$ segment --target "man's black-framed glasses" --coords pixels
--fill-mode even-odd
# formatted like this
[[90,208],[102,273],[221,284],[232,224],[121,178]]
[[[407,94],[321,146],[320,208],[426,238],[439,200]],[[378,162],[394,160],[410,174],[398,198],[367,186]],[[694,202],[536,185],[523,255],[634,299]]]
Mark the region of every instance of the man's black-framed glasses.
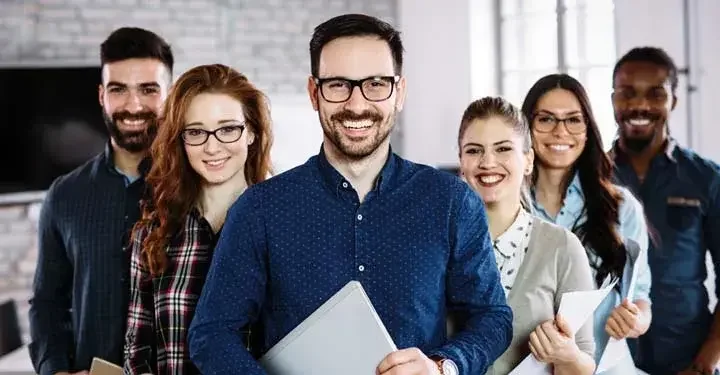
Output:
[[202,145],[206,143],[211,135],[215,137],[220,143],[233,143],[240,139],[247,125],[243,124],[223,126],[212,131],[198,128],[188,128],[183,130],[181,134],[182,139],[187,145],[196,146]]
[[355,87],[359,87],[364,98],[369,101],[378,102],[386,100],[392,96],[396,84],[399,80],[401,76],[373,76],[358,80],[353,80],[339,77],[319,78],[315,77],[314,79],[323,98],[327,101],[333,103],[341,103],[349,100]]

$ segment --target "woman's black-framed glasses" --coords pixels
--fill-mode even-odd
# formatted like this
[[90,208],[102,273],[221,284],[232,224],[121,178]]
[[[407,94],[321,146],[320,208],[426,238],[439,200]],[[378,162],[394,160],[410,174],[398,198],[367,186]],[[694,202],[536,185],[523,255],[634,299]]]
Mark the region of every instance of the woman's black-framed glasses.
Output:
[[395,85],[399,80],[401,76],[373,76],[358,80],[353,80],[339,77],[321,78],[314,78],[316,84],[319,88],[320,93],[325,100],[332,103],[341,103],[349,100],[355,87],[359,87],[364,98],[369,101],[376,102],[384,101],[391,97],[394,91]]
[[584,133],[587,128],[587,124],[582,115],[579,114],[565,118],[559,118],[549,113],[542,112],[534,114],[533,129],[540,133],[550,133],[562,122],[568,132],[569,133],[575,135]]
[[238,125],[233,125],[223,126],[212,131],[198,128],[188,128],[183,130],[181,134],[182,139],[187,145],[196,146],[202,145],[206,143],[211,135],[215,137],[220,143],[233,143],[240,139],[246,127],[245,123]]

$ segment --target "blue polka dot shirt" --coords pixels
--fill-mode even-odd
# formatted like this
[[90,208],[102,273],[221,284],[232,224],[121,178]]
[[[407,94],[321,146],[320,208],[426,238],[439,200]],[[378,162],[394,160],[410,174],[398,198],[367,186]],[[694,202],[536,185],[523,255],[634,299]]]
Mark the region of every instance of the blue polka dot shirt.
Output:
[[[251,324],[259,326],[258,351],[263,354],[352,279],[360,281],[398,348],[418,347],[428,356],[436,355],[454,360],[462,375],[481,374],[507,349],[512,337],[512,312],[506,303],[489,237],[485,211],[481,200],[466,184],[450,174],[404,160],[391,152],[374,188],[361,203],[355,190],[329,163],[322,151],[304,164],[250,188],[236,201],[229,211],[189,334],[191,358],[203,374],[266,374],[243,344],[241,333],[244,326]],[[449,312],[463,317],[463,328],[448,339],[445,317]]]

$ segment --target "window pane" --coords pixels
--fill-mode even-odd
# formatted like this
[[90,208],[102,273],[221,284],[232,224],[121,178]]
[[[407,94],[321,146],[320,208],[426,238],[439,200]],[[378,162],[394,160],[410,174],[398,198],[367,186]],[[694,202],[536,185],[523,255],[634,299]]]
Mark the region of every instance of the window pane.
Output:
[[502,67],[502,71],[511,70],[519,70],[523,65],[520,53],[523,49],[523,40],[521,39],[519,31],[522,21],[521,19],[508,19],[501,22],[501,35]]
[[610,148],[615,137],[617,127],[615,122],[611,99],[612,87],[612,66],[588,69],[583,76],[587,77],[582,82],[588,93],[604,144],[606,150]]
[[615,41],[614,10],[612,0],[600,0],[596,1],[577,1],[581,3],[574,7],[569,7],[564,16],[564,33],[567,64],[571,66],[604,65],[613,64],[615,59]]
[[530,69],[540,69],[557,68],[558,64],[557,51],[557,18],[555,13],[549,14],[539,14],[534,16],[528,17],[523,32],[525,42],[524,54],[525,68]]
[[500,2],[500,11],[502,17],[516,15],[520,13],[520,2],[523,0],[504,0]]
[[516,106],[520,106],[527,90],[524,86],[525,86],[522,73],[516,72],[512,72],[503,75],[503,97],[508,100]]

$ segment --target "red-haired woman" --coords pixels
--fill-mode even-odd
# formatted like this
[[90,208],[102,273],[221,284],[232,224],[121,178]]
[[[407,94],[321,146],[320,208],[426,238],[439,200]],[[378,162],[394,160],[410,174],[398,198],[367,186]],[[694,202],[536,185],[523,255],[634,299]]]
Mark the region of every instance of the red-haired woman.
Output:
[[142,218],[134,227],[132,246],[130,303],[126,336],[124,374],[200,374],[190,361],[186,343],[186,335],[210,265],[213,251],[228,210],[235,200],[250,185],[263,181],[270,172],[270,148],[272,140],[269,111],[265,97],[245,76],[226,66],[216,64],[195,67],[181,76],[172,88],[166,101],[164,117],[151,148],[152,166],[146,178],[150,191],[149,199],[143,204]]

